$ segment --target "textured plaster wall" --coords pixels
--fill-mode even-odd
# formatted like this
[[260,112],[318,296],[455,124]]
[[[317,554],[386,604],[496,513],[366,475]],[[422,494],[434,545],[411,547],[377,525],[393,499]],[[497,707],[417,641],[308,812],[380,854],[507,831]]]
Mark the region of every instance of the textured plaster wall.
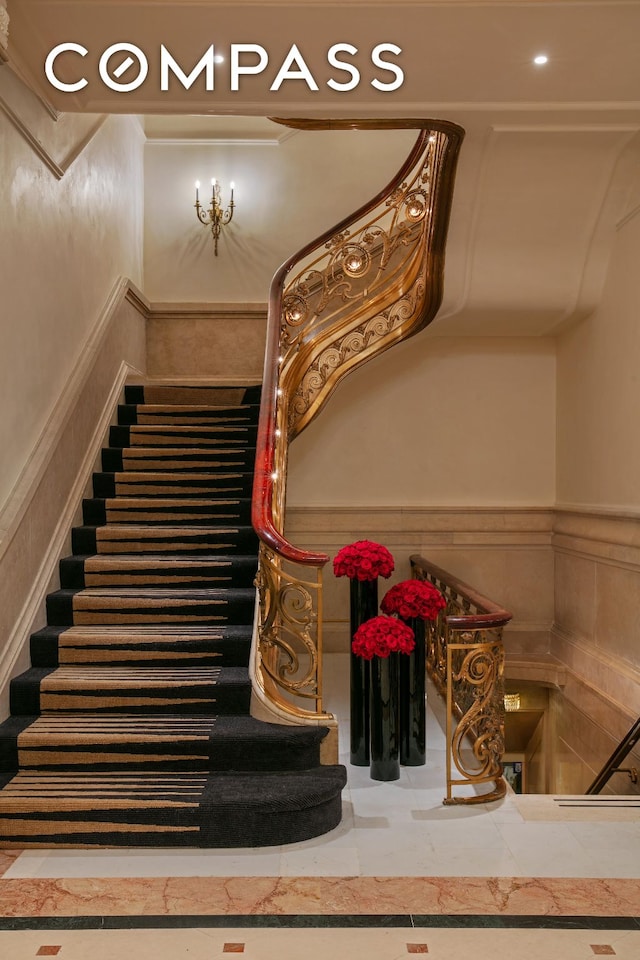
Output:
[[335,505],[490,506],[553,505],[555,497],[555,350],[553,340],[541,338],[447,338],[430,336],[428,330],[363,366],[339,386],[322,414],[292,444],[290,458],[289,504],[296,506]]
[[[415,132],[398,131],[382,132],[319,131],[312,133],[296,133],[277,146],[148,144],[145,151],[145,293],[152,301],[266,302],[273,273],[291,254],[373,196],[394,176],[415,141]],[[221,182],[224,202],[228,202],[230,180],[235,182],[236,209],[232,223],[223,229],[217,259],[214,254],[210,232],[196,222],[194,181],[201,180],[201,201],[209,195],[212,175]],[[275,126],[275,135],[281,135],[283,128]]]
[[[141,284],[143,143],[136,119],[124,117],[111,117],[59,181],[0,112],[0,450],[0,510],[11,493],[63,387],[80,358],[82,349],[117,278],[123,274]],[[65,139],[70,147],[81,138],[87,119],[65,117],[58,138]]]
[[558,339],[558,500],[561,504],[582,505],[640,511],[640,443],[638,439],[638,413],[640,409],[640,274],[638,270],[640,251],[640,214],[622,224],[616,234],[607,278],[599,308],[587,319]]

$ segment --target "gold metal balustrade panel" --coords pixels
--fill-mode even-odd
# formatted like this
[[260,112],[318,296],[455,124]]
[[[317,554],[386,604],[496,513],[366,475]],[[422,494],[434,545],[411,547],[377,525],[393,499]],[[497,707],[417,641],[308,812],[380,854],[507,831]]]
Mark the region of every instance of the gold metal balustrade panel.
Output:
[[[507,793],[501,764],[505,749],[504,732],[504,649],[501,630],[511,617],[510,613],[480,595],[421,557],[411,557],[413,576],[432,583],[445,597],[446,605],[427,632],[427,671],[446,703],[447,789],[445,804],[480,804],[499,799]],[[453,788],[466,788],[465,795],[455,795]],[[488,792],[475,792],[475,788],[492,785]]]
[[[256,529],[262,541],[258,573],[259,609],[258,681],[268,699],[294,718],[322,719],[322,654],[322,567],[329,558],[300,551],[284,539],[288,445],[320,411],[339,382],[353,369],[425,327],[434,317],[442,299],[445,244],[458,154],[465,131],[448,121],[404,120],[276,120],[297,129],[417,129],[417,139],[405,163],[389,185],[370,202],[291,258],[275,275],[271,290],[254,497],[260,500]],[[300,559],[297,566],[284,561],[294,555]]]

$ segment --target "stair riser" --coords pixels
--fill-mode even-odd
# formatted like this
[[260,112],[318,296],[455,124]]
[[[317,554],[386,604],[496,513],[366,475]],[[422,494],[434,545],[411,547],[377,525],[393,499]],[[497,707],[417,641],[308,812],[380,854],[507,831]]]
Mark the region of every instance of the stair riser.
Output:
[[158,447],[162,446],[175,447],[210,447],[214,448],[227,447],[231,448],[254,447],[257,429],[254,425],[246,424],[211,426],[182,426],[177,424],[172,426],[137,425],[131,426],[111,426],[109,436],[110,446],[117,448]]
[[136,741],[133,737],[109,735],[99,743],[87,736],[63,739],[52,732],[45,737],[32,735],[28,729],[16,740],[0,743],[0,771],[7,772],[14,769],[17,762],[22,770],[72,771],[161,771],[184,770],[221,771],[225,770],[256,771],[273,769],[274,765],[281,770],[303,770],[318,766],[319,760],[317,748],[312,747],[294,752],[284,742],[278,749],[265,753],[264,744],[259,741],[226,743],[209,739],[208,735],[193,737],[172,736],[165,739],[154,734]]
[[153,715],[170,713],[191,715],[242,714],[249,712],[251,685],[231,685],[204,683],[183,683],[179,686],[140,684],[137,688],[124,685],[113,685],[107,689],[89,689],[79,690],[60,681],[57,686],[54,679],[40,683],[34,682],[13,682],[11,686],[11,713],[17,715],[29,716],[44,713],[78,713],[109,714],[120,713]]
[[201,504],[191,502],[172,505],[166,501],[157,502],[158,498],[137,499],[133,502],[120,503],[114,498],[105,499],[95,498],[83,500],[83,518],[86,525],[94,525],[131,523],[135,524],[212,526],[218,523],[225,524],[248,525],[251,521],[251,503],[249,499],[218,503],[202,500]]
[[122,555],[129,554],[134,556],[166,554],[179,557],[205,555],[229,555],[257,553],[257,538],[251,530],[245,528],[239,535],[236,530],[199,532],[196,528],[180,534],[180,540],[171,539],[170,528],[166,531],[153,529],[137,528],[137,537],[135,531],[126,527],[117,528],[101,527],[83,527],[72,530],[72,542],[74,553],[85,555],[97,554],[104,555]]
[[214,474],[202,474],[198,476],[190,474],[178,474],[172,477],[167,474],[155,474],[148,472],[123,474],[125,473],[94,473],[93,478],[93,486],[96,497],[104,498],[121,497],[163,497],[190,498],[201,497],[209,499],[213,497],[232,497],[238,499],[250,497],[252,492],[252,474],[235,473],[226,475]]
[[118,424],[123,426],[142,425],[161,425],[206,426],[243,424],[252,425],[257,423],[259,412],[258,405],[246,405],[235,407],[169,405],[119,404],[118,409]]
[[241,386],[235,387],[224,386],[126,385],[125,390],[125,404],[164,405],[220,405],[232,407],[249,404],[254,405],[260,403],[261,391],[260,385],[245,387]]
[[111,561],[107,558],[66,557],[60,563],[61,588],[81,589],[85,587],[126,586],[166,587],[179,586],[183,588],[250,588],[254,582],[257,568],[255,560],[214,563],[190,563],[168,560],[164,562],[137,560],[133,558],[118,558]]
[[105,472],[131,471],[136,472],[161,471],[174,472],[205,472],[220,471],[224,472],[237,471],[244,472],[252,469],[255,458],[255,451],[252,447],[238,452],[227,448],[216,450],[198,450],[170,448],[129,448],[124,449],[116,448],[104,448],[102,452],[102,467]]
[[196,666],[247,667],[251,642],[251,626],[243,627],[208,628],[196,631],[156,629],[144,630],[135,628],[124,631],[116,629],[93,632],[63,627],[47,627],[33,634],[30,643],[33,668],[49,668],[61,665],[151,666]]
[[250,600],[235,600],[223,599],[212,601],[200,600],[196,601],[166,600],[162,606],[158,601],[149,600],[145,602],[117,599],[110,604],[105,601],[84,599],[80,593],[72,598],[53,594],[47,597],[48,624],[55,626],[68,626],[142,624],[213,625],[229,623],[251,623],[254,612],[255,602]]
[[42,815],[0,815],[0,831],[5,846],[25,848],[76,847],[196,847],[215,848],[273,846],[307,840],[328,832],[339,825],[343,813],[339,790],[338,796],[311,809],[307,807],[295,814],[272,812],[248,816],[244,810],[220,812],[215,806],[203,809],[194,804],[182,810],[172,807],[163,809],[161,819],[156,812],[136,809],[115,810],[109,807],[95,812],[92,806],[82,810]]
[[131,648],[127,649],[106,646],[81,648],[75,647],[67,648],[52,643],[39,645],[36,651],[31,654],[34,667],[51,667],[61,665],[76,665],[133,666],[138,665],[144,667],[173,665],[177,667],[198,665],[209,666],[240,667],[247,663],[250,643],[229,642],[216,645],[215,649],[207,649],[202,645],[185,645],[176,650],[176,644],[158,645],[144,649]]

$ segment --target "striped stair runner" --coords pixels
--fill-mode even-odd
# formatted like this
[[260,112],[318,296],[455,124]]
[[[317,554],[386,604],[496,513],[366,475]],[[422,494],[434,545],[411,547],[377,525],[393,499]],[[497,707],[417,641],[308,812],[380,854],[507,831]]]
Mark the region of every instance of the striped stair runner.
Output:
[[255,602],[257,539],[250,525],[250,502],[260,388],[147,386],[128,388],[102,457],[102,470],[94,475],[94,496],[83,501],[84,524],[72,531],[73,554],[60,562],[61,587],[47,597],[47,626],[31,635],[31,668],[11,683],[11,716],[0,727],[0,843],[16,846],[169,846],[224,847],[273,845],[307,839],[331,830],[340,822],[344,767],[320,765],[320,746],[327,728],[271,725],[251,717],[248,667]]

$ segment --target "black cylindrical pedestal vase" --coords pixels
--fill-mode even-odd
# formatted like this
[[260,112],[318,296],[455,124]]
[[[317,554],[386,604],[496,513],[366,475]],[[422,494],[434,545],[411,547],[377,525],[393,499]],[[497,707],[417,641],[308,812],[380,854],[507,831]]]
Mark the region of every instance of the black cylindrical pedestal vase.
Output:
[[[353,765],[368,766],[370,761],[369,731],[370,725],[369,711],[370,687],[370,671],[369,662],[351,652],[350,681],[350,760]],[[351,640],[360,624],[378,615],[378,579],[363,581],[350,579],[350,602]]]
[[425,621],[421,618],[414,618],[405,622],[413,629],[415,636],[415,647],[412,654],[400,656],[400,679],[399,683],[400,713],[400,761],[402,765],[413,766],[424,765],[426,761],[426,713],[425,690]]
[[371,750],[370,775],[372,779],[383,781],[397,780],[400,775],[399,751],[399,672],[398,653],[393,653],[387,658],[373,657],[371,661],[370,716]]

